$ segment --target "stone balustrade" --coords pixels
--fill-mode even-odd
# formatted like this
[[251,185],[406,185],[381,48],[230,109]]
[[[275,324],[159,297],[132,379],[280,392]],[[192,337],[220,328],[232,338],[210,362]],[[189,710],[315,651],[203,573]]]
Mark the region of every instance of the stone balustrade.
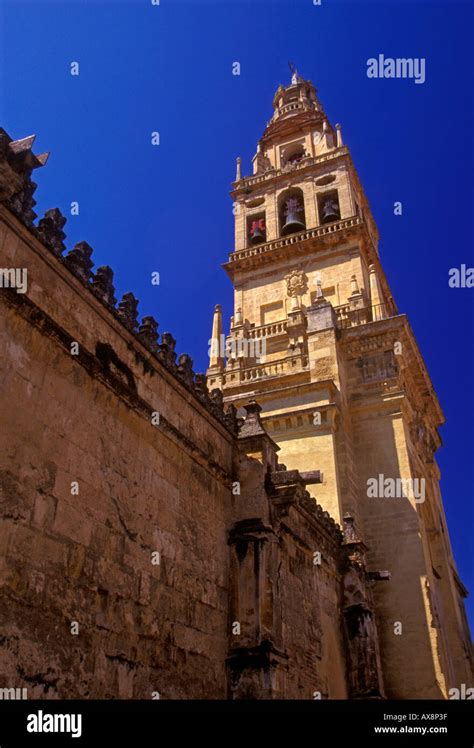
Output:
[[273,337],[279,335],[285,334],[287,331],[288,319],[282,320],[248,329],[247,337],[251,339],[256,339]]
[[263,363],[240,369],[236,368],[232,369],[227,369],[224,378],[224,385],[231,386],[237,386],[245,383],[282,375],[289,374],[301,371],[309,370],[308,356],[304,355],[297,355]]
[[234,262],[254,256],[257,256],[273,250],[306,240],[325,236],[336,232],[343,231],[362,224],[362,219],[358,216],[355,216],[323,225],[284,237],[280,238],[235,252],[229,255],[229,262]]
[[[273,168],[262,174],[245,177],[234,183],[235,189],[246,189],[271,179],[288,173],[288,168],[283,168],[277,169]],[[299,170],[334,159],[344,154],[348,154],[348,150],[346,146],[342,146],[322,155],[314,157],[307,157],[292,165],[291,171]]]

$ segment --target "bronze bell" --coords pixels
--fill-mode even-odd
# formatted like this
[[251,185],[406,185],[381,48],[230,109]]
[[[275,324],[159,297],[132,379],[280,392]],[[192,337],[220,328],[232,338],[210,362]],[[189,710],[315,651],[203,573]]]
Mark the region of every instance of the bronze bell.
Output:
[[257,226],[253,233],[251,233],[251,243],[253,244],[257,244],[265,241],[265,236],[262,232],[260,228]]
[[289,198],[286,204],[285,209],[286,221],[282,228],[282,235],[285,235],[305,230],[305,224],[299,217],[303,210],[303,207],[297,198]]
[[250,229],[250,240],[252,244],[257,244],[265,241],[266,239],[264,232],[265,228],[264,221],[265,220],[261,219],[254,222]]
[[340,216],[339,207],[337,201],[333,198],[327,198],[324,202],[322,208],[322,223],[327,223],[339,220]]

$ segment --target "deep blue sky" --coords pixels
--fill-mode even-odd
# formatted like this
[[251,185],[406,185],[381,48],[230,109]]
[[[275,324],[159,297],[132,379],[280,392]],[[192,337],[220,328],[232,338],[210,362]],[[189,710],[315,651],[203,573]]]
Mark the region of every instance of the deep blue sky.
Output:
[[[231,285],[221,267],[233,245],[233,219],[228,191],[235,174],[235,156],[242,156],[244,173],[249,174],[256,143],[271,113],[271,100],[279,82],[289,82],[288,60],[293,60],[302,76],[312,79],[332,123],[340,122],[381,233],[381,257],[400,310],[408,314],[447,418],[439,459],[448,524],[461,576],[474,595],[473,546],[473,290],[448,288],[448,269],[463,264],[473,266],[473,113],[472,4],[460,2],[341,2],[325,0],[317,7],[309,0],[221,0],[217,2],[162,0],[158,8],[148,0],[96,2],[21,2],[1,2],[0,123],[15,139],[36,132],[35,152],[52,151],[47,167],[36,173],[38,213],[57,205],[67,214],[71,201],[80,201],[80,216],[68,218],[67,247],[84,238],[94,247],[94,263],[113,266],[118,295],[132,289],[140,300],[140,313],[156,315],[161,331],[170,330],[178,340],[178,348],[193,355],[196,370],[204,371],[214,303],[221,302],[227,321],[232,305]],[[388,57],[425,57],[427,80],[422,86],[408,80],[369,80],[366,75],[366,60],[381,53]],[[150,286],[150,272],[160,271],[161,286]],[[80,76],[70,76],[70,61],[80,62]],[[151,146],[151,131],[160,131],[161,146]],[[403,216],[393,216],[393,202],[403,202]],[[241,77],[232,76],[232,62],[241,62]],[[471,596],[467,603],[473,622],[474,608]]]

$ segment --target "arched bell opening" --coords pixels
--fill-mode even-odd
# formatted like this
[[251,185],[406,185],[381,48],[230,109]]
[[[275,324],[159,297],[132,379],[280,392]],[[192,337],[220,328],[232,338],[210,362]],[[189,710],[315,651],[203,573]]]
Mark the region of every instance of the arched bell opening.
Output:
[[299,142],[288,145],[281,149],[280,159],[281,161],[281,166],[284,167],[288,164],[292,165],[298,163],[303,160],[307,156],[305,148],[304,143]]
[[306,230],[306,223],[304,203],[304,198],[302,190],[298,188],[293,188],[282,193],[279,199],[279,217],[280,235],[284,236]]
[[247,217],[247,243],[251,246],[266,242],[266,231],[265,212],[261,212]]
[[341,219],[338,194],[337,190],[332,190],[318,196],[318,210],[321,224],[330,223]]

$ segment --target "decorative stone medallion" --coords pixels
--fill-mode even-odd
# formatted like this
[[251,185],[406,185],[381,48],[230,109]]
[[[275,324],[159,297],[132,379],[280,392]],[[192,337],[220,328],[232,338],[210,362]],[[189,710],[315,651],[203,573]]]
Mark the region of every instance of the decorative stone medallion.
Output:
[[290,297],[294,297],[303,295],[307,290],[307,277],[303,270],[295,269],[289,272],[285,277],[286,282],[287,286],[287,295]]

